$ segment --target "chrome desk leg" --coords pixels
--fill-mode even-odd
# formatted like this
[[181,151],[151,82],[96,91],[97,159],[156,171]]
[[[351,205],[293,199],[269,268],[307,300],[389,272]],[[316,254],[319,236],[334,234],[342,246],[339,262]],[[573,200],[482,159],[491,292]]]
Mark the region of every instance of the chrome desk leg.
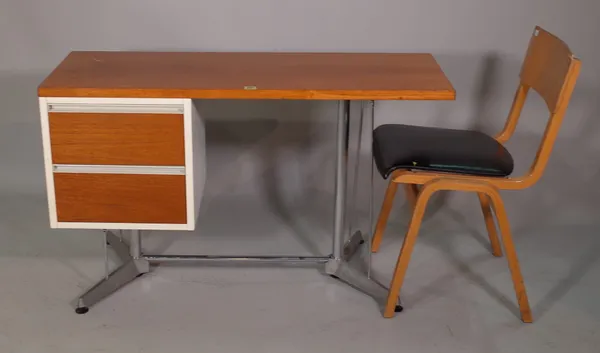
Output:
[[[357,207],[357,202],[359,181],[360,169],[360,159],[362,143],[362,139],[364,115],[364,104],[361,100],[358,124],[359,128],[358,133],[356,153],[356,162],[354,167],[352,191],[350,202],[350,212],[347,207],[345,211],[350,213],[347,221],[349,233],[353,235],[348,239],[344,246],[342,257],[344,260],[348,260],[360,249],[360,245],[364,244],[365,240],[361,231],[359,230],[353,233],[354,228],[357,218],[358,220]],[[349,125],[349,118],[347,122]]]
[[374,142],[373,138],[375,126],[374,117],[375,113],[374,108],[375,108],[375,104],[374,100],[369,102],[370,110],[369,123],[368,127],[369,135],[369,158],[370,162],[369,183],[369,220],[368,218],[369,235],[366,240],[368,245],[368,267],[367,274],[369,278],[371,278],[372,260],[372,238],[374,234],[374,230],[375,228],[373,216],[374,198],[374,168],[373,143]]
[[[129,244],[122,240],[110,231],[106,233],[106,241],[115,251],[122,263],[119,267],[78,298],[76,305],[76,312],[80,314],[86,313],[92,305],[97,303],[137,277],[149,271],[150,262],[155,263],[175,261],[204,261],[229,263],[236,262],[248,264],[262,262],[287,264],[292,263],[306,264],[315,263],[325,263],[325,272],[375,299],[382,311],[385,305],[388,291],[386,287],[382,285],[369,276],[369,269],[365,269],[363,251],[366,247],[361,247],[365,240],[371,237],[372,230],[372,224],[369,225],[368,234],[363,235],[360,231],[355,232],[349,239],[345,240],[346,220],[347,166],[348,157],[349,137],[350,101],[341,101],[339,105],[338,114],[335,201],[335,209],[334,232],[331,255],[319,257],[291,256],[223,256],[201,255],[146,255],[141,253],[141,239],[139,231],[133,230]],[[374,111],[374,103],[370,102],[370,116],[372,122]],[[396,311],[403,309],[398,305]],[[373,127],[371,124],[370,129],[371,136]]]
[[[340,280],[360,291],[370,296],[378,303],[381,311],[385,306],[388,292],[387,288],[370,277],[360,263],[360,256],[351,256],[356,252],[360,253],[357,249],[360,244],[364,243],[363,235],[359,232],[354,233],[347,242],[344,242],[345,218],[346,214],[347,170],[349,135],[350,101],[343,101],[339,103],[338,112],[337,135],[336,168],[335,201],[335,212],[333,242],[332,259],[326,263],[325,272],[331,276]],[[371,118],[374,113],[374,105],[371,101],[370,108]],[[401,311],[402,307],[398,305],[395,311]]]
[[141,238],[140,231],[138,230],[131,230],[131,235],[129,249],[129,253],[132,259],[139,259],[141,256]]
[[347,167],[349,140],[349,117],[350,101],[339,101],[338,106],[337,140],[336,156],[335,195],[333,247],[332,252],[333,258],[336,262],[342,259],[342,255],[344,240],[344,236],[346,209]]
[[111,246],[122,263],[119,267],[79,297],[77,300],[75,311],[79,314],[84,314],[88,312],[89,308],[122,287],[126,284],[145,273],[149,272],[149,261],[140,258],[140,236],[139,231],[132,231],[131,241],[131,247],[112,232],[107,231],[106,236],[107,244]]

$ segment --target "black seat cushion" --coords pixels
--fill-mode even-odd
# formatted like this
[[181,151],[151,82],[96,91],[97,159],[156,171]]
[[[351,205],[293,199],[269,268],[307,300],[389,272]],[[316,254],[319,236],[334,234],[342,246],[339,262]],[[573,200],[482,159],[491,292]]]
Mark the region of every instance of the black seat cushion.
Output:
[[385,179],[394,171],[400,169],[413,169],[485,176],[504,177],[512,173],[514,165],[512,157],[505,147],[493,138],[483,133],[475,131],[413,126],[397,124],[388,124],[377,127],[373,134],[373,153],[378,170]]

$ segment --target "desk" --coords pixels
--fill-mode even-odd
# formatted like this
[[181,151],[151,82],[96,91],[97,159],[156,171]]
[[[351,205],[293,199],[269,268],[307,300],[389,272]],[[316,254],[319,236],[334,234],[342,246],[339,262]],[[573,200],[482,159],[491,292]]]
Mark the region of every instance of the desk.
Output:
[[[369,101],[370,122],[373,128],[374,100],[451,100],[455,98],[454,89],[432,56],[427,54],[309,53],[215,53],[175,52],[71,52],[38,88],[50,222],[51,228],[103,229],[108,243],[124,262],[120,267],[78,298],[76,311],[83,314],[91,306],[135,278],[149,271],[150,263],[168,261],[227,261],[287,263],[325,263],[325,272],[370,295],[382,306],[388,290],[348,263],[361,244],[370,239],[370,228],[365,235],[359,231],[351,236],[344,234],[350,104],[350,100]],[[171,230],[194,230],[205,183],[204,121],[193,104],[193,99],[267,99],[338,100],[335,209],[332,249],[330,256],[266,256],[152,255],[142,253],[140,231],[152,229]],[[129,242],[122,241],[114,234],[113,229],[132,230]]]

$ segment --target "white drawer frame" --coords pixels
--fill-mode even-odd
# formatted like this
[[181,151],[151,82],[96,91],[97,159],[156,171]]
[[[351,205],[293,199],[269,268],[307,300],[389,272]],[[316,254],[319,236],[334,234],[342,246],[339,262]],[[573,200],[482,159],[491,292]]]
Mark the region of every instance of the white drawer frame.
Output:
[[[40,97],[39,100],[48,206],[50,223],[51,228],[82,229],[183,230],[194,230],[200,207],[206,179],[205,127],[204,122],[194,105],[192,99],[114,98],[81,98],[59,97]],[[123,166],[101,165],[53,165],[49,125],[49,112],[79,112],[138,113],[183,114],[184,122],[185,165],[180,167],[160,166]],[[186,200],[187,224],[123,223],[75,222],[58,222],[57,217],[56,201],[54,183],[54,173],[91,173],[114,174],[146,174],[179,175],[184,174],[186,178]]]

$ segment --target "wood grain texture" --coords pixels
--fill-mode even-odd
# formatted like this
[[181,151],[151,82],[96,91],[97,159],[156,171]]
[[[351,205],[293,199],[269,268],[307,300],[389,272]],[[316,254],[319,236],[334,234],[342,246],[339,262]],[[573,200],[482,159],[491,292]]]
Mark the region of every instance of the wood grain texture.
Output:
[[519,83],[507,120],[503,129],[495,138],[499,143],[504,144],[511,138],[513,134],[516,129],[518,121],[524,107],[529,90],[529,87]]
[[[501,133],[496,136],[497,141],[504,143],[510,139],[514,132],[530,89],[539,93],[547,103],[550,115],[541,143],[532,166],[526,175],[514,178],[503,178],[411,170],[397,170],[392,173],[390,182],[408,185],[422,185],[395,269],[384,313],[384,317],[392,317],[404,279],[426,206],[430,196],[440,190],[451,190],[477,192],[480,202],[492,248],[492,253],[496,256],[501,256],[502,252],[492,212],[492,206],[495,213],[510,270],[522,321],[528,323],[533,321],[532,315],[509,224],[504,205],[499,193],[500,189],[523,189],[534,185],[542,175],[548,160],[565,114],[580,71],[581,63],[570,51],[567,45],[558,38],[536,26],[522,69],[520,82],[506,123]],[[378,227],[384,229],[388,210],[384,207],[380,213]],[[374,241],[381,242],[382,233],[375,234]]]
[[389,318],[395,316],[395,309],[412,253],[418,234],[426,208],[429,198],[436,190],[433,188],[424,187],[422,192],[419,193],[413,210],[411,218],[397,261],[394,273],[390,283],[388,296],[384,310],[384,317]]
[[54,173],[54,179],[58,222],[94,222],[117,223],[142,223],[185,224],[187,219],[186,210],[185,176],[175,175],[137,175],[115,174],[84,174]]
[[378,218],[375,229],[374,235],[372,241],[371,251],[374,253],[378,251],[380,247],[390,213],[393,207],[393,203],[397,189],[398,185],[392,180],[390,180],[385,195]]
[[240,53],[188,52],[71,52],[39,87],[38,92],[41,97],[112,97],[250,99],[310,99],[345,100],[360,99],[364,100],[411,99],[452,100],[456,92],[431,54],[326,53]]
[[[503,178],[475,176],[423,171],[396,170],[391,176],[395,182],[421,185],[436,179],[452,177],[452,179],[490,184],[500,189],[509,189],[516,190],[528,188],[535,184],[543,174],[565,115],[576,83],[581,69],[581,61],[570,52],[567,45],[559,39],[540,28],[536,26],[536,32],[530,42],[533,48],[529,47],[521,75],[521,81],[518,88],[506,123],[503,130],[495,137],[497,141],[504,144],[510,139],[515,130],[528,94],[530,87],[542,95],[546,101],[550,110],[550,115],[535,158],[528,172],[523,176]],[[566,69],[560,65],[549,64],[568,62]],[[558,96],[553,96],[558,86]],[[540,52],[549,57],[542,57]],[[539,63],[539,67],[531,63]]]
[[498,224],[502,237],[506,254],[521,315],[521,320],[526,323],[531,323],[533,319],[525,287],[513,241],[511,236],[510,229],[503,203],[497,188],[487,183],[475,182],[470,182],[454,178],[450,175],[445,178],[440,178],[427,182],[422,188],[418,195],[411,219],[406,233],[389,288],[388,296],[384,310],[384,317],[389,318],[395,316],[395,309],[418,234],[429,199],[435,192],[443,190],[457,190],[471,192],[476,192],[489,198],[493,206],[498,219]]
[[53,164],[132,165],[165,166],[184,166],[185,162],[183,114],[128,114],[106,113],[49,113],[49,123],[52,157]]
[[521,74],[521,82],[525,85],[531,87],[543,97],[552,113],[556,111],[558,107],[559,98],[574,58],[572,53],[567,44],[557,37],[543,29],[537,26],[531,38],[523,64]]
[[519,308],[521,315],[521,320],[526,323],[532,323],[533,319],[524,282],[514,244],[512,237],[508,219],[503,201],[495,188],[493,192],[487,192],[493,205],[505,250],[508,263]]
[[414,210],[419,191],[419,187],[417,185],[411,184],[405,184],[404,187],[407,200],[411,210]]
[[497,257],[502,257],[502,249],[497,235],[495,222],[493,213],[491,207],[489,197],[483,193],[478,193],[478,196],[483,215],[491,246],[492,254]]

